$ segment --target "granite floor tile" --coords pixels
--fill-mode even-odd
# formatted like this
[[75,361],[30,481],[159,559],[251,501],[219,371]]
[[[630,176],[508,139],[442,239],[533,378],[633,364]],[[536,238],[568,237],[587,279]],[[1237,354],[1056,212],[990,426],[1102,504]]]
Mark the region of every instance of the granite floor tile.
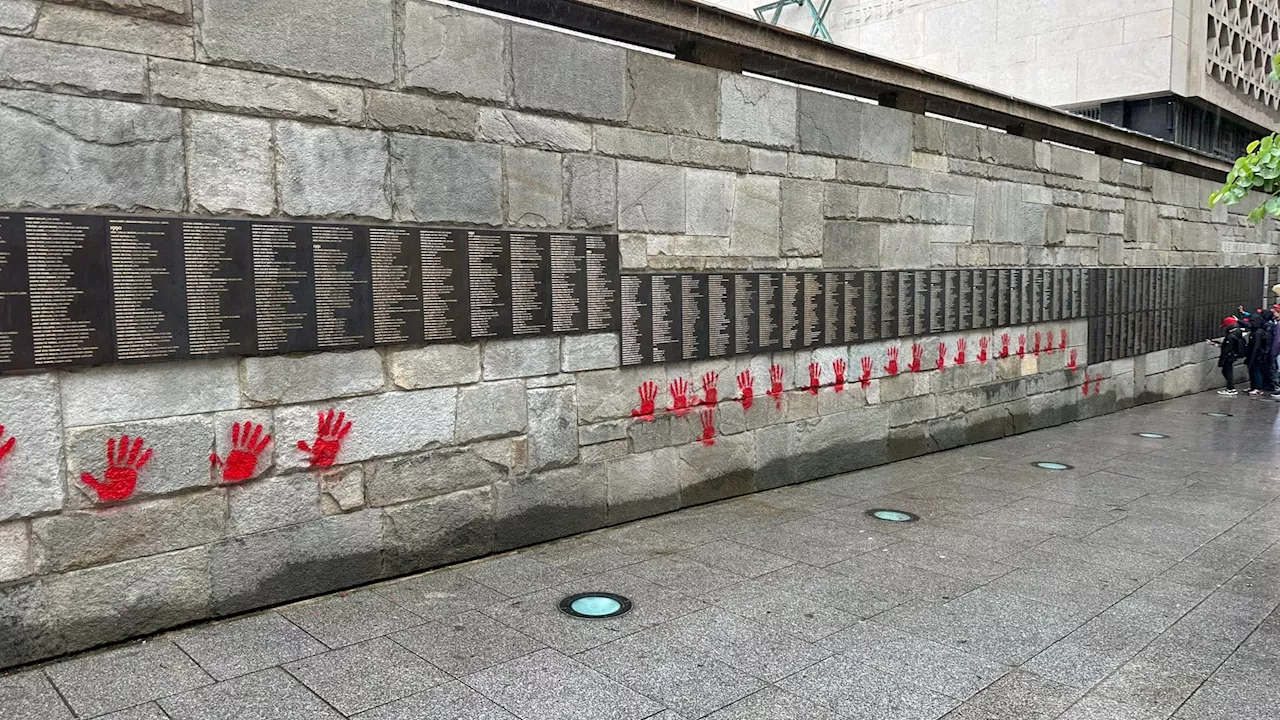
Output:
[[969,580],[982,583],[990,582],[1014,569],[1010,566],[996,561],[974,557],[945,548],[908,541],[903,541],[877,551],[876,555],[890,561],[927,570],[961,580]]
[[745,545],[774,553],[798,562],[818,567],[824,567],[895,542],[895,538],[887,532],[865,532],[847,531],[831,523],[822,526],[816,530],[807,523],[794,523],[789,525],[733,535],[732,540]]
[[174,720],[249,720],[328,720],[342,717],[318,697],[279,668],[272,668],[159,700],[160,707]]
[[634,523],[589,533],[585,536],[594,543],[620,551],[634,557],[645,558],[675,553],[696,545],[714,541],[715,537],[699,543],[692,543],[674,538],[667,534],[656,532],[641,524],[648,521],[639,521]]
[[854,720],[937,720],[958,704],[955,699],[923,688],[844,657],[832,657],[777,684],[781,689],[826,707],[839,717]]
[[470,611],[447,619],[426,624],[392,634],[391,639],[455,677],[461,677],[544,648],[544,644],[478,612]]
[[794,564],[794,560],[728,540],[720,540],[682,550],[679,554],[710,566],[716,567],[746,578],[753,578]]
[[1168,558],[1099,544],[1091,541],[1061,537],[1053,537],[1034,547],[1037,552],[1057,555],[1133,574],[1140,577],[1151,578],[1168,569],[1174,562]]
[[458,681],[453,681],[353,716],[357,720],[519,720],[493,702]]
[[32,720],[72,720],[73,716],[45,675],[39,669],[11,675],[0,675],[0,717],[9,718],[28,718]]
[[1140,517],[1129,517],[1087,535],[1089,541],[1122,549],[1140,552],[1178,560],[1191,554],[1215,534],[1189,528],[1183,525]]
[[161,710],[155,702],[144,704],[99,717],[94,720],[170,720],[169,716]]
[[1167,720],[1168,715],[1149,712],[1140,707],[1121,702],[1092,692],[1079,700],[1060,716],[1056,720]]
[[1024,490],[1026,495],[1066,504],[1103,508],[1121,507],[1163,487],[1158,481],[1148,481],[1102,471],[1076,478],[1064,478]]
[[793,565],[773,572],[752,580],[750,584],[802,597],[811,603],[821,604],[859,618],[870,617],[905,601],[905,594],[868,582],[863,582],[829,570],[805,565]]
[[826,638],[818,643],[843,656],[919,686],[962,700],[967,699],[1009,672],[1009,667],[921,637],[914,636],[875,622],[861,622]]
[[479,561],[462,566],[459,571],[467,577],[506,596],[513,597],[527,594],[555,586],[574,579],[575,573],[543,563],[527,555],[516,553]]
[[1024,664],[1023,668],[1040,676],[1065,685],[1086,689],[1093,687],[1133,657],[1158,636],[1158,632],[1103,614],[1094,618],[1063,639],[1049,647]]
[[835,715],[828,709],[774,687],[770,686],[740,700],[709,715],[707,720],[835,720]]
[[1181,585],[1158,577],[1140,587],[1105,611],[1101,615],[1144,629],[1162,632],[1171,626],[1211,594],[1210,590]]
[[1082,695],[1083,691],[1039,677],[1031,673],[1016,670],[1001,678],[968,700],[962,705],[946,716],[947,720],[1054,720]]
[[705,564],[696,560],[679,555],[672,555],[644,561],[625,568],[625,572],[656,584],[689,596],[696,597],[741,582],[745,577],[724,569]]
[[652,642],[663,642],[714,658],[767,682],[775,682],[831,656],[832,652],[790,634],[763,626],[718,608],[711,608],[700,612],[682,617],[645,631],[645,635],[655,638]]
[[44,670],[65,700],[79,717],[91,717],[134,706],[212,683],[213,679],[202,670],[174,644],[165,640],[143,642],[62,662],[49,667]]
[[1068,504],[1037,498],[1027,497],[980,515],[978,519],[988,523],[1032,529],[1059,536],[1081,538],[1109,526],[1126,517],[1128,512],[1115,509],[1101,509]]
[[339,648],[423,623],[425,620],[373,590],[361,590],[326,597],[322,599],[281,608],[280,614],[331,648]]
[[448,681],[450,676],[388,638],[379,637],[285,665],[284,669],[342,713],[350,715],[411,695]]
[[465,683],[523,720],[638,720],[661,712],[662,706],[554,650],[547,649],[482,671],[466,678]]
[[883,557],[883,553],[871,552],[830,566],[826,569],[864,584],[873,584],[896,594],[905,601],[917,599],[932,602],[943,602],[959,596],[983,584],[981,580],[963,580],[905,564]]
[[667,642],[663,635],[643,633],[629,636],[581,654],[575,658],[591,668],[689,718],[700,718],[764,688],[766,684],[757,678],[692,648]]
[[627,553],[617,548],[594,542],[585,537],[576,537],[537,546],[520,551],[520,554],[567,573],[572,577],[579,577],[598,574],[644,561],[646,557]]
[[854,503],[854,499],[829,492],[814,483],[807,483],[757,493],[752,496],[753,500],[779,509],[815,513]]
[[1215,642],[1199,636],[1177,633],[1170,631],[1155,640],[1096,687],[1096,692],[1117,701],[1134,705],[1150,713],[1167,716],[1175,712],[1213,673],[1235,648],[1235,643],[1221,640]]
[[455,569],[448,569],[402,580],[374,588],[374,592],[426,620],[436,620],[494,604],[506,600],[507,596],[471,580]]
[[1071,611],[1093,614],[1102,612],[1127,594],[1132,588],[1130,584],[1071,569],[1052,567],[1048,568],[1020,568],[992,581],[986,587],[995,590],[1004,591]]
[[811,642],[821,639],[858,621],[860,616],[825,605],[819,604],[804,596],[779,589],[773,585],[756,580],[745,582],[718,590],[701,597],[706,602],[767,627],[795,635]]
[[1009,556],[1032,547],[1043,541],[1044,537],[1029,541],[1016,541],[1012,540],[996,541],[991,538],[966,533],[946,526],[947,520],[958,520],[962,518],[945,518],[940,521],[941,527],[922,527],[918,529],[910,528],[900,534],[901,539],[937,548],[941,548],[983,560],[998,562]]
[[174,635],[172,640],[216,680],[224,680],[327,651],[327,647],[277,613],[269,612],[191,629]]

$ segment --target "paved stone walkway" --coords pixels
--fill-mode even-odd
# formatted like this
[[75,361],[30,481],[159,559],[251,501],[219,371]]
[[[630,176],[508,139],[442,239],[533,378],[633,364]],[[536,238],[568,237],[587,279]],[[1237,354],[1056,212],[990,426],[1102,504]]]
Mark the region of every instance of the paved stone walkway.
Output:
[[[633,720],[804,720],[826,718],[869,720],[1276,720],[1280,713],[1280,456],[1276,403],[1200,396],[671,514],[468,564],[168,635],[0,678],[0,719],[107,718],[114,720],[301,720],[348,717],[364,720]],[[575,620],[556,610],[562,596],[590,590],[616,591],[635,600],[632,612],[614,620]],[[919,513],[919,522],[897,526],[868,518],[864,511],[882,506]],[[1030,466],[1041,459],[1073,466],[1055,473]],[[1168,439],[1140,439],[1139,431],[1164,432]]]

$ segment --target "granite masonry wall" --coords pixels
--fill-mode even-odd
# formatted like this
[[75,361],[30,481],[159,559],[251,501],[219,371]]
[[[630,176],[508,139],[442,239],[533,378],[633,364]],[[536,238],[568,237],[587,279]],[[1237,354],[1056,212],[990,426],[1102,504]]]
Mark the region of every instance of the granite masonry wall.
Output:
[[[1276,231],[1249,227],[1240,215],[1203,207],[1211,183],[1059,146],[703,67],[418,0],[145,0],[0,1],[0,208],[378,220],[520,227],[608,229],[620,233],[624,270],[1000,266],[1278,265]],[[46,372],[0,377],[0,423],[18,445],[0,464],[0,668],[715,500],[1046,426],[1211,387],[1218,373],[1204,344],[1084,367],[1085,323],[1010,328],[1011,335],[1066,329],[1082,364],[1067,370],[1068,351],[977,363],[978,333],[968,333],[968,365],[885,377],[887,342],[710,362],[621,369],[616,334]],[[756,404],[719,403],[714,446],[703,445],[698,415],[634,420],[638,385],[719,372],[721,398],[737,398],[734,376],[745,368],[756,374]],[[104,440],[124,434],[145,437],[156,453],[129,500],[102,507],[78,478],[102,467]],[[209,464],[210,452],[225,456],[233,422],[260,422],[276,437],[251,480],[227,486]],[[354,423],[333,469],[311,472],[295,443],[313,438],[318,410],[343,410]],[[806,393],[807,363],[845,359],[856,378],[862,357],[874,358],[870,386]],[[771,363],[785,367],[787,390],[777,403],[763,394]],[[941,340],[954,349],[958,336],[925,339],[927,359]]]

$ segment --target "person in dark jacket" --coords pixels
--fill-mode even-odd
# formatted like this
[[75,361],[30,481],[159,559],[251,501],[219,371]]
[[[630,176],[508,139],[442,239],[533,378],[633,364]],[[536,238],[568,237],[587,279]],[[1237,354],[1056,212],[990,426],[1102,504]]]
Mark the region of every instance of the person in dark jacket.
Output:
[[1280,303],[1272,306],[1270,313],[1272,323],[1270,357],[1271,363],[1269,367],[1271,380],[1272,394],[1273,399],[1280,400]]
[[1250,379],[1250,396],[1257,397],[1267,391],[1273,363],[1270,354],[1273,325],[1267,318],[1268,313],[1257,311],[1249,317],[1247,343],[1245,357]]
[[1220,396],[1234,396],[1238,395],[1234,382],[1234,363],[1238,358],[1243,356],[1246,350],[1246,341],[1238,320],[1235,316],[1227,316],[1220,326],[1226,330],[1223,338],[1208,341],[1220,347],[1219,364],[1226,382],[1226,388],[1217,392]]

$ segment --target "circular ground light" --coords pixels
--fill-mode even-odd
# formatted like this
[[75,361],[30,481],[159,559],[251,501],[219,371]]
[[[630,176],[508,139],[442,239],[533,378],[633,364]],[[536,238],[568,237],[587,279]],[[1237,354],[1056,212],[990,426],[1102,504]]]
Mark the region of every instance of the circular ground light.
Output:
[[1073,466],[1062,463],[1048,461],[1033,462],[1033,466],[1041,469],[1053,471],[1060,471],[1073,469]]
[[620,616],[630,611],[632,607],[631,601],[625,597],[616,594],[604,592],[594,592],[572,595],[561,600],[559,604],[559,609],[566,614],[579,618],[590,619],[602,619]]
[[1169,436],[1160,433],[1148,432],[1140,432],[1138,433],[1134,433],[1136,436],[1149,439],[1165,439]]
[[1233,417],[1233,415],[1228,413],[1218,412],[1208,412],[1204,414],[1211,417],[1220,418]]
[[908,512],[890,509],[875,509],[867,511],[867,515],[879,520],[896,523],[901,523],[912,522],[918,520],[918,516]]

